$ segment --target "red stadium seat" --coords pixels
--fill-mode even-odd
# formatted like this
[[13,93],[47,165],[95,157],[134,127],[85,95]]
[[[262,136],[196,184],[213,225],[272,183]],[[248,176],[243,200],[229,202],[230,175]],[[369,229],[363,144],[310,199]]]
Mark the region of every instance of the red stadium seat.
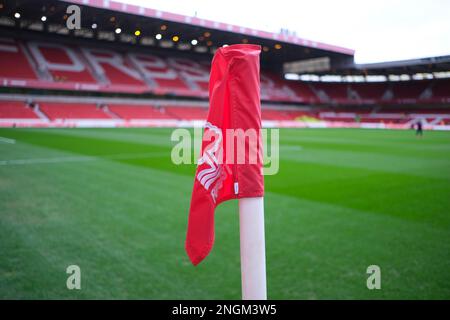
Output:
[[100,77],[112,84],[131,85],[144,85],[145,83],[141,75],[131,64],[126,58],[125,56],[117,52],[105,50],[86,48],[83,51],[86,58],[89,62],[94,72]]
[[393,92],[395,100],[396,99],[419,99],[420,96],[423,91],[429,86],[430,82],[428,81],[410,81],[406,82],[395,82],[392,87]]
[[36,79],[36,75],[31,66],[24,52],[23,48],[19,42],[12,39],[6,38],[0,38],[0,78],[23,79]]
[[146,105],[123,105],[109,104],[108,109],[119,117],[123,119],[129,120],[134,119],[170,119],[174,117],[170,115],[165,111],[165,108],[156,108],[152,106]]
[[166,108],[166,112],[171,115],[176,119],[183,120],[206,120],[208,113],[208,108],[203,107],[189,106],[167,106]]
[[44,102],[46,103],[39,103],[39,107],[42,112],[51,120],[62,119],[111,119],[111,117],[98,107],[94,104],[68,103]]
[[41,68],[43,72],[46,72],[50,75],[54,82],[65,82],[88,83],[96,83],[96,81],[90,73],[82,59],[75,48],[60,45],[36,42],[31,42],[29,45],[30,52],[36,64]]
[[348,100],[348,86],[347,84],[339,83],[314,83],[313,85],[316,90],[323,90],[327,95],[327,96],[333,100],[339,101],[343,101]]
[[448,79],[444,79],[442,80],[436,81],[432,87],[433,97],[440,98],[449,98],[450,96],[450,80]]
[[288,111],[269,109],[262,109],[262,119],[265,120],[278,120],[276,121],[285,120],[294,120],[295,118],[294,114],[291,115]]
[[316,103],[320,101],[312,89],[310,84],[298,81],[294,82],[287,81],[287,83],[291,89],[295,92],[297,96],[301,98],[303,102],[310,103]]
[[362,100],[380,100],[387,89],[387,87],[386,83],[351,83],[351,88],[356,91],[359,96]]
[[21,102],[5,101],[0,101],[0,119],[37,119],[39,118],[35,112],[30,108],[25,105],[26,104]]

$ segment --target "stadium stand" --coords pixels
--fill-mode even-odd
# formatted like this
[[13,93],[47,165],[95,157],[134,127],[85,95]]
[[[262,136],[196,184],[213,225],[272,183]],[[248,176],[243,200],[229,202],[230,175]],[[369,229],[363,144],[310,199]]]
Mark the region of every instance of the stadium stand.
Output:
[[[76,89],[81,84],[97,84],[91,90],[107,91],[107,87],[113,86],[117,90],[127,92],[132,91],[132,87],[144,87],[148,90],[161,94],[169,93],[188,96],[207,96],[209,78],[208,61],[200,63],[191,59],[170,57],[166,58],[151,54],[138,54],[130,51],[125,54],[109,50],[70,46],[45,42],[30,41],[24,43],[24,48],[30,53],[24,56],[17,45],[14,47],[16,51],[15,60],[26,72],[15,72],[13,65],[5,63],[1,77],[17,79],[37,79],[38,81],[21,83],[25,86],[47,88],[47,82],[53,82],[53,88],[68,88],[57,83],[73,84],[71,88]],[[299,98],[287,84],[288,82],[272,75],[263,73],[261,77],[262,96],[265,100],[278,101],[299,101],[304,100],[311,101],[309,92],[307,97]],[[1,61],[7,61],[11,53],[0,46],[0,57]],[[33,77],[32,65],[38,65],[38,78]],[[13,39],[6,39],[11,43],[15,43]]]
[[387,89],[387,87],[385,83],[351,83],[350,88],[356,92],[358,96],[361,101],[380,101]]
[[[450,122],[450,79],[431,75],[437,72],[448,73],[450,57],[427,58],[399,63],[390,62],[372,65],[355,65],[353,50],[294,37],[285,37],[275,34],[208,21],[190,20],[183,16],[135,7],[125,7],[114,1],[81,0],[73,1],[90,13],[88,20],[97,15],[106,21],[114,13],[121,13],[124,34],[114,34],[114,29],[96,30],[85,29],[78,33],[64,33],[59,13],[65,11],[66,3],[62,1],[55,3],[55,14],[49,17],[48,25],[61,27],[51,31],[44,28],[38,32],[28,24],[33,18],[39,22],[41,16],[34,8],[36,3],[45,3],[37,0],[31,5],[25,2],[19,6],[26,11],[29,22],[0,25],[0,86],[3,91],[0,95],[0,124],[6,126],[20,124],[20,119],[30,120],[23,125],[52,126],[55,121],[62,125],[60,120],[71,120],[69,125],[76,125],[78,120],[94,125],[133,125],[133,120],[140,120],[139,125],[157,126],[166,121],[180,121],[185,125],[191,121],[205,120],[208,112],[207,105],[210,61],[215,50],[224,43],[241,43],[244,39],[250,43],[258,43],[262,46],[260,79],[261,83],[262,118],[269,126],[326,126],[330,123],[341,123],[345,125],[366,124],[381,127],[393,123],[395,128],[407,128],[412,122],[420,120],[429,125],[444,125]],[[357,82],[330,82],[319,79],[324,75],[321,70],[316,74],[310,70],[315,80],[287,80],[286,63],[307,62],[324,56],[330,58],[330,76],[366,76],[372,74],[408,76],[409,81]],[[164,35],[180,34],[198,37],[198,47],[167,41],[155,41],[155,34],[135,38],[129,31],[138,29],[136,15],[145,20],[151,30],[160,30],[161,21],[170,24],[170,34]],[[207,40],[199,37],[206,30],[214,35],[213,39],[222,39],[222,43],[207,44]],[[413,73],[425,74],[427,80],[414,80]],[[0,19],[10,19],[0,11]],[[292,71],[300,76],[307,71]],[[130,14],[130,8],[138,10]]]
[[141,105],[137,106],[131,105],[121,105],[109,104],[108,109],[120,118],[125,120],[140,119],[170,119],[174,117],[166,113],[164,108],[155,108],[154,106],[146,105]]
[[446,79],[442,80],[434,82],[432,88],[433,96],[437,98],[448,98],[450,94],[450,81],[449,79]]
[[95,83],[95,80],[85,67],[80,58],[72,48],[56,44],[46,43],[30,41],[27,48],[30,52],[31,61],[29,61],[30,65],[36,65],[39,73],[42,79],[57,82]]
[[392,87],[393,95],[395,99],[419,99],[421,95],[430,84],[430,81],[414,81],[410,82],[400,82],[394,83]]
[[[159,94],[171,93],[176,95],[202,97],[207,96],[209,73],[206,60],[200,62],[185,58],[164,57],[149,53],[143,54],[130,51],[125,53],[110,50],[85,47],[70,46],[48,42],[26,41],[21,45],[14,39],[3,38],[4,45],[0,45],[0,60],[3,65],[0,71],[0,76],[6,79],[38,80],[21,83],[22,86],[39,87],[45,88],[51,81],[54,88],[68,88],[57,85],[59,83],[72,84],[73,90],[84,84],[95,84],[91,90],[108,91],[108,87],[124,92],[138,90],[138,88]],[[437,102],[450,97],[448,80],[436,80],[432,82],[428,80],[391,83],[318,83],[288,82],[271,72],[261,71],[261,97],[263,101],[286,102],[299,102],[313,104],[359,104],[408,100],[418,100],[427,88],[431,88],[430,95]],[[37,78],[32,66],[38,66],[36,70]],[[6,63],[11,58],[14,64]],[[391,95],[385,95],[390,90]],[[433,102],[432,98],[427,100]]]
[[[171,93],[176,95],[201,97],[207,95],[209,72],[207,68],[207,61],[200,62],[184,58],[161,57],[153,54],[137,54],[133,52],[121,53],[109,50],[97,49],[34,41],[19,43],[13,39],[3,38],[3,45],[0,45],[0,76],[6,79],[38,80],[21,83],[22,86],[39,87],[45,88],[51,82],[54,88],[58,88],[58,83],[72,84],[73,90],[84,84],[96,84],[90,89],[102,91],[112,86],[116,90],[127,92],[135,87],[161,94]],[[261,97],[263,101],[296,102],[315,104],[351,104],[382,103],[396,101],[423,99],[421,95],[429,88],[431,97],[426,100],[433,103],[449,97],[449,80],[436,80],[432,82],[428,80],[391,83],[319,83],[289,82],[270,72],[263,71],[261,75]],[[10,59],[15,63],[5,63]],[[32,71],[35,64],[37,72]],[[390,90],[391,95],[385,95]]]
[[191,120],[206,119],[208,111],[208,109],[206,108],[191,106],[185,106],[181,107],[171,106],[169,105],[165,107],[166,112],[171,115],[175,118],[181,120]]
[[322,101],[326,103],[328,98],[335,102],[339,103],[340,102],[346,102],[350,100],[349,98],[348,91],[348,85],[346,84],[324,83],[316,83],[312,86],[314,86],[315,90],[322,93],[321,96],[323,96]]
[[295,83],[288,83],[289,87],[297,96],[302,98],[302,102],[308,103],[311,104],[316,104],[320,101],[317,95],[314,93],[312,84],[307,83],[303,82],[297,82]]
[[53,103],[46,102],[42,103],[39,103],[39,107],[40,111],[46,115],[50,120],[65,119],[111,119],[111,117],[107,114],[100,108],[93,104],[64,103]]
[[36,76],[27,58],[24,53],[23,48],[18,41],[11,38],[0,38],[0,78],[23,79],[36,79]]
[[25,103],[12,101],[2,101],[0,104],[0,119],[38,119],[37,114],[29,107]]
[[295,120],[296,113],[292,111],[284,110],[264,109],[262,111],[262,119],[267,120],[275,120],[279,121],[286,120]]

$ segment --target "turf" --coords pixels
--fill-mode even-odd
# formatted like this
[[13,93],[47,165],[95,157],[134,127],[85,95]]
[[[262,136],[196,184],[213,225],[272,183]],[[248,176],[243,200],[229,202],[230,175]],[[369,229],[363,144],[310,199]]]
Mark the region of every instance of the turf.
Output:
[[[174,166],[170,160],[170,129],[0,129],[0,137],[16,140],[14,144],[0,141],[0,298],[125,299],[240,299],[239,229],[236,200],[225,203],[216,210],[216,243],[211,255],[197,267],[191,266],[183,249],[189,204],[195,167],[191,165]],[[423,138],[416,138],[412,131],[396,131],[341,129],[281,129],[280,168],[278,175],[266,177],[266,229],[268,296],[273,299],[450,299],[450,132],[426,132]],[[72,264],[80,265],[82,290],[67,290],[65,269]],[[381,290],[368,290],[366,268],[373,263],[381,267]]]

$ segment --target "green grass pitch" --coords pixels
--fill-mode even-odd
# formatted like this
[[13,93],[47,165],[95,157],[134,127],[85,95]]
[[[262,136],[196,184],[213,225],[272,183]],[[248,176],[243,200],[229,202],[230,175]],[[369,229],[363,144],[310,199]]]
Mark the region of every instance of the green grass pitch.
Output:
[[[184,251],[185,234],[195,166],[174,166],[170,160],[170,129],[17,129],[0,129],[0,285],[0,298],[75,299],[107,298],[172,299],[241,299],[238,214],[236,201],[225,202],[216,209],[216,243],[210,256],[196,268],[191,265]],[[281,129],[280,170],[277,175],[267,176],[265,197],[268,297],[274,299],[450,299],[450,132],[425,132],[424,138],[416,138],[413,131],[337,129]],[[73,263],[81,267],[81,290],[68,290],[66,268]],[[373,263],[381,267],[381,290],[368,290],[366,268]]]

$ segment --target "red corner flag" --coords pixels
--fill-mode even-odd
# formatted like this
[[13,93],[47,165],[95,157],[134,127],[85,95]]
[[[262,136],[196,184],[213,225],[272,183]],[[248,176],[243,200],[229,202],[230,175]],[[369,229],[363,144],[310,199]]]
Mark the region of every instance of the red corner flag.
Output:
[[[262,171],[261,115],[260,102],[260,86],[259,63],[260,46],[239,44],[220,48],[216,52],[212,62],[209,87],[210,108],[204,131],[202,146],[202,155],[198,161],[190,208],[186,244],[187,254],[194,265],[200,263],[211,251],[214,241],[214,211],[216,206],[222,202],[231,199],[255,197],[262,197],[264,193],[264,185]],[[245,149],[238,150],[239,138],[245,135],[243,142]]]

